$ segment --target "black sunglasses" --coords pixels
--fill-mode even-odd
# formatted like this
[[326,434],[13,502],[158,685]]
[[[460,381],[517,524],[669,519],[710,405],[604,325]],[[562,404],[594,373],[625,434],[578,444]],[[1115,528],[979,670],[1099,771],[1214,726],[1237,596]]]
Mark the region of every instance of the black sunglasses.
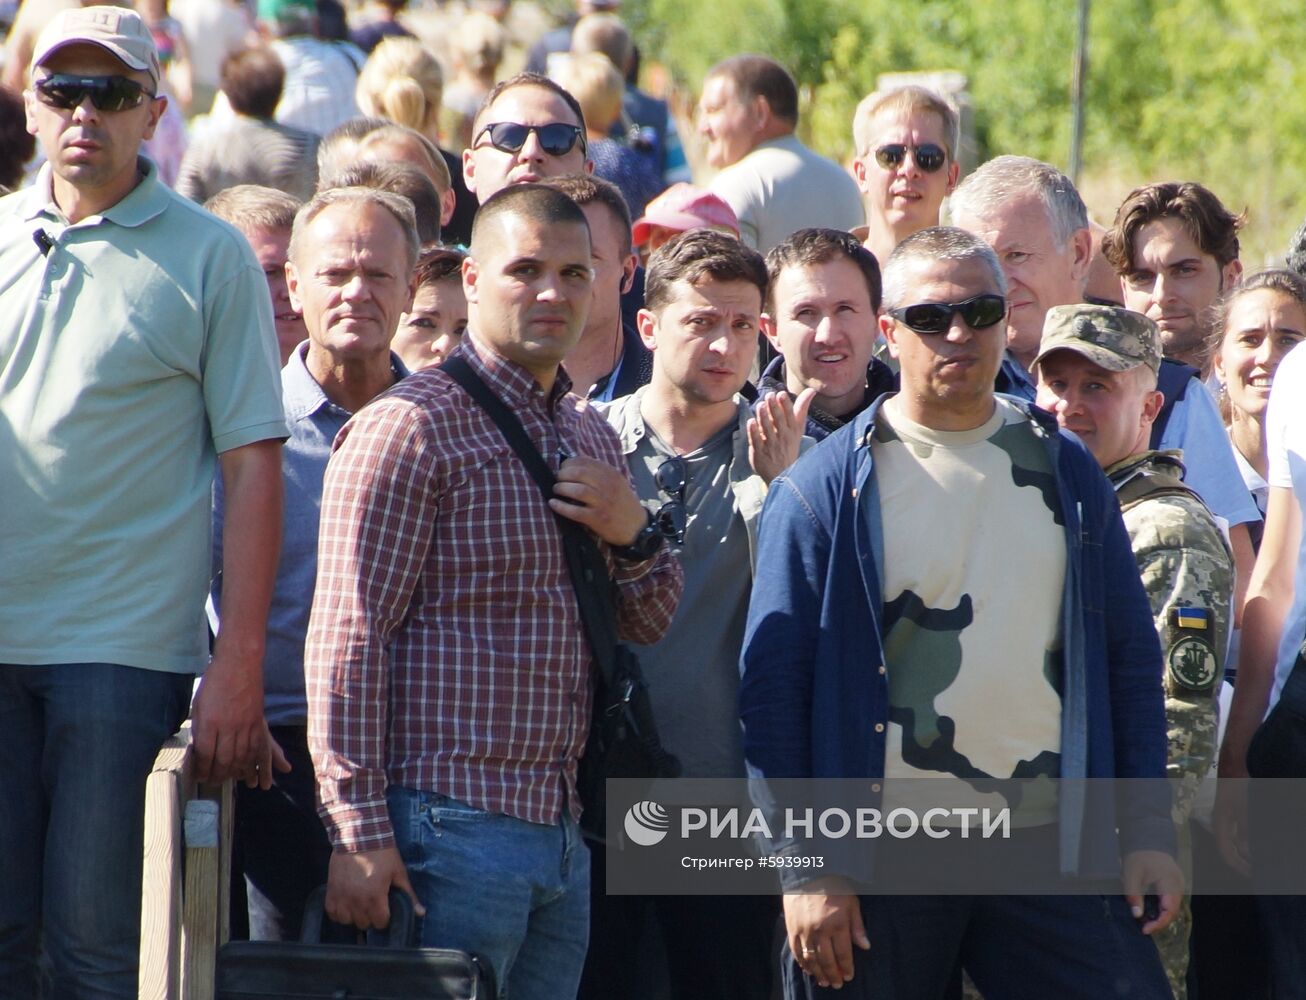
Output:
[[662,504],[654,516],[654,522],[663,537],[683,546],[688,514],[684,499],[687,477],[687,465],[681,456],[671,456],[659,466],[654,475],[655,483],[659,490],[669,495],[671,499]]
[[908,146],[899,142],[878,147],[875,152],[875,157],[878,164],[886,170],[895,169],[901,166],[909,150],[918,167],[926,173],[936,172],[945,165],[947,155],[942,147],[933,143],[928,143],[917,146]]
[[950,327],[953,314],[959,314],[969,327],[976,330],[993,326],[1005,317],[1007,308],[1005,299],[999,295],[986,293],[958,302],[935,302],[921,303],[889,310],[888,314],[920,335],[946,333]]
[[491,146],[502,152],[513,153],[519,152],[533,131],[537,136],[541,147],[549,156],[560,157],[570,152],[579,142],[583,152],[586,147],[583,130],[578,126],[557,122],[541,125],[529,125],[513,122],[499,122],[486,125],[480,132],[473,143],[473,148],[479,144],[480,138],[488,133]]
[[88,96],[96,109],[103,112],[116,112],[137,107],[146,99],[153,99],[157,95],[146,90],[141,83],[121,75],[95,76],[83,76],[71,74],[53,74],[34,82],[33,87],[38,99],[47,106],[65,110],[76,109]]

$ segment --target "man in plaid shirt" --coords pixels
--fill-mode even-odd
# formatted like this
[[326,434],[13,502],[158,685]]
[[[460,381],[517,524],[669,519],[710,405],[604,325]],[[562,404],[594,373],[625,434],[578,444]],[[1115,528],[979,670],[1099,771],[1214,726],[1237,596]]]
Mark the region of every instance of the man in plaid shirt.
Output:
[[341,431],[327,473],[323,498],[318,577],[306,650],[310,745],[320,786],[321,810],[333,843],[326,911],[333,919],[365,928],[388,923],[387,891],[393,886],[411,894],[424,914],[422,944],[467,950],[490,960],[501,988],[517,1000],[575,995],[587,941],[589,861],[577,823],[576,764],[585,746],[590,716],[591,660],[554,515],[580,522],[598,538],[619,588],[618,627],[623,639],[651,644],[667,629],[682,590],[681,570],[664,545],[650,545],[649,518],[634,493],[616,435],[599,415],[574,395],[559,362],[580,336],[591,295],[590,240],[584,214],[560,192],[529,184],[507,188],[481,206],[463,281],[471,311],[469,333],[457,352],[516,415],[557,476],[556,497],[546,504],[534,480],[486,413],[438,367],[417,373],[366,407]]

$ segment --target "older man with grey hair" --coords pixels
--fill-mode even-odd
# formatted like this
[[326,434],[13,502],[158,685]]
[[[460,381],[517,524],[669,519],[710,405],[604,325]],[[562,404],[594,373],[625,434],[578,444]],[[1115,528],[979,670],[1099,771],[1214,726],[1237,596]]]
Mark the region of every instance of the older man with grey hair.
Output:
[[[236,840],[248,891],[250,937],[256,940],[298,940],[307,893],[326,881],[331,846],[316,810],[314,772],[307,746],[304,647],[317,570],[318,530],[325,472],[335,436],[356,411],[409,373],[389,346],[401,316],[411,305],[418,245],[413,208],[405,198],[381,190],[344,187],[324,190],[296,213],[285,270],[289,300],[302,315],[309,339],[295,347],[280,375],[289,437],[280,453],[285,497],[281,553],[271,601],[263,660],[264,708],[272,733],[290,761],[291,771],[276,775],[272,789],[238,787]],[[215,494],[215,599],[221,590],[223,492]]]
[[[766,503],[745,637],[740,695],[745,757],[764,811],[785,806],[776,780],[808,777],[866,779],[883,815],[906,804],[925,805],[911,790],[929,784],[931,803],[986,779],[1162,778],[1166,752],[1159,645],[1117,503],[1091,454],[1043,411],[992,391],[1004,349],[1004,278],[997,258],[984,240],[957,228],[931,227],[904,239],[886,263],[881,330],[900,365],[901,391],[871,407],[773,481]],[[1011,844],[1050,873],[1076,873],[1122,863],[1126,896],[937,896],[926,887],[907,895],[857,896],[857,885],[882,884],[894,865],[869,845],[828,861],[819,878],[801,866],[783,867],[787,997],[833,996],[940,998],[959,961],[986,995],[1170,997],[1156,951],[1144,935],[1170,924],[1181,897],[1166,795],[1119,819],[1077,809],[1074,792],[1013,805]],[[809,844],[792,838],[769,845],[774,854],[804,855]],[[1145,891],[1161,894],[1161,915],[1143,920]],[[1019,573],[993,573],[1019,552]]]
[[1070,179],[1048,164],[1023,156],[1002,156],[989,161],[960,183],[950,199],[951,223],[980,236],[995,250],[1010,286],[1006,345],[1013,356],[1027,372],[1038,348],[1046,313],[1053,306],[1081,302],[1093,250],[1085,205]]

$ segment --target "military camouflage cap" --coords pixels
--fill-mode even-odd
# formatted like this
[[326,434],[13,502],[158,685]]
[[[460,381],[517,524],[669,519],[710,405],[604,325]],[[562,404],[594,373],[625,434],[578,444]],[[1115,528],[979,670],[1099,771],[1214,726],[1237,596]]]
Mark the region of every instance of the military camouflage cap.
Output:
[[1146,363],[1154,372],[1158,371],[1162,357],[1160,331],[1154,322],[1142,314],[1117,307],[1082,304],[1056,306],[1047,313],[1035,365],[1050,352],[1063,349],[1074,351],[1107,371],[1126,371]]

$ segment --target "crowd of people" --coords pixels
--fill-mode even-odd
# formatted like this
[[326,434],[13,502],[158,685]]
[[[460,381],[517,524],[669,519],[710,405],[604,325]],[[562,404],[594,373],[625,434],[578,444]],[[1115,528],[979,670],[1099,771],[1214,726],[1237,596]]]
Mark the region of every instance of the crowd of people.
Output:
[[[703,80],[696,124],[713,179],[695,186],[668,106],[635,87],[636,46],[610,2],[581,0],[574,18],[524,51],[525,71],[501,75],[507,3],[470,11],[452,34],[454,83],[388,0],[349,27],[337,5],[263,0],[210,71],[166,5],[48,7],[26,0],[10,37],[4,75],[42,164],[26,185],[16,182],[34,147],[5,139],[15,190],[0,200],[0,908],[0,998],[127,998],[137,993],[145,781],[160,744],[189,717],[199,782],[236,781],[232,931],[256,940],[298,940],[310,891],[325,883],[327,916],[360,930],[387,926],[392,890],[413,897],[423,945],[476,953],[510,1000],[871,997],[1306,998],[1306,904],[1258,878],[1259,861],[1291,852],[1296,831],[1258,824],[1246,777],[1306,777],[1249,749],[1271,709],[1306,718],[1306,538],[1306,277],[1291,265],[1244,274],[1237,235],[1246,220],[1198,182],[1141,185],[1098,227],[1070,179],[1046,162],[1003,154],[961,177],[957,109],[919,85],[870,93],[856,109],[850,170],[798,140],[799,88],[785,67],[759,54],[725,59]],[[1115,867],[1118,895],[874,895],[874,845],[846,872],[784,867],[774,895],[608,895],[608,842],[585,836],[578,770],[591,730],[597,634],[573,562],[577,529],[601,553],[610,626],[639,657],[663,743],[689,779],[863,778],[886,808],[904,782],[932,778],[943,795],[996,780],[1169,779],[1174,794],[1113,815],[1065,794],[1025,796],[1015,811],[1018,848],[1067,878]],[[1189,896],[1194,856],[1242,881],[1244,896]],[[165,126],[180,106],[209,112],[181,151]],[[802,846],[776,838],[758,848],[781,856]]]

